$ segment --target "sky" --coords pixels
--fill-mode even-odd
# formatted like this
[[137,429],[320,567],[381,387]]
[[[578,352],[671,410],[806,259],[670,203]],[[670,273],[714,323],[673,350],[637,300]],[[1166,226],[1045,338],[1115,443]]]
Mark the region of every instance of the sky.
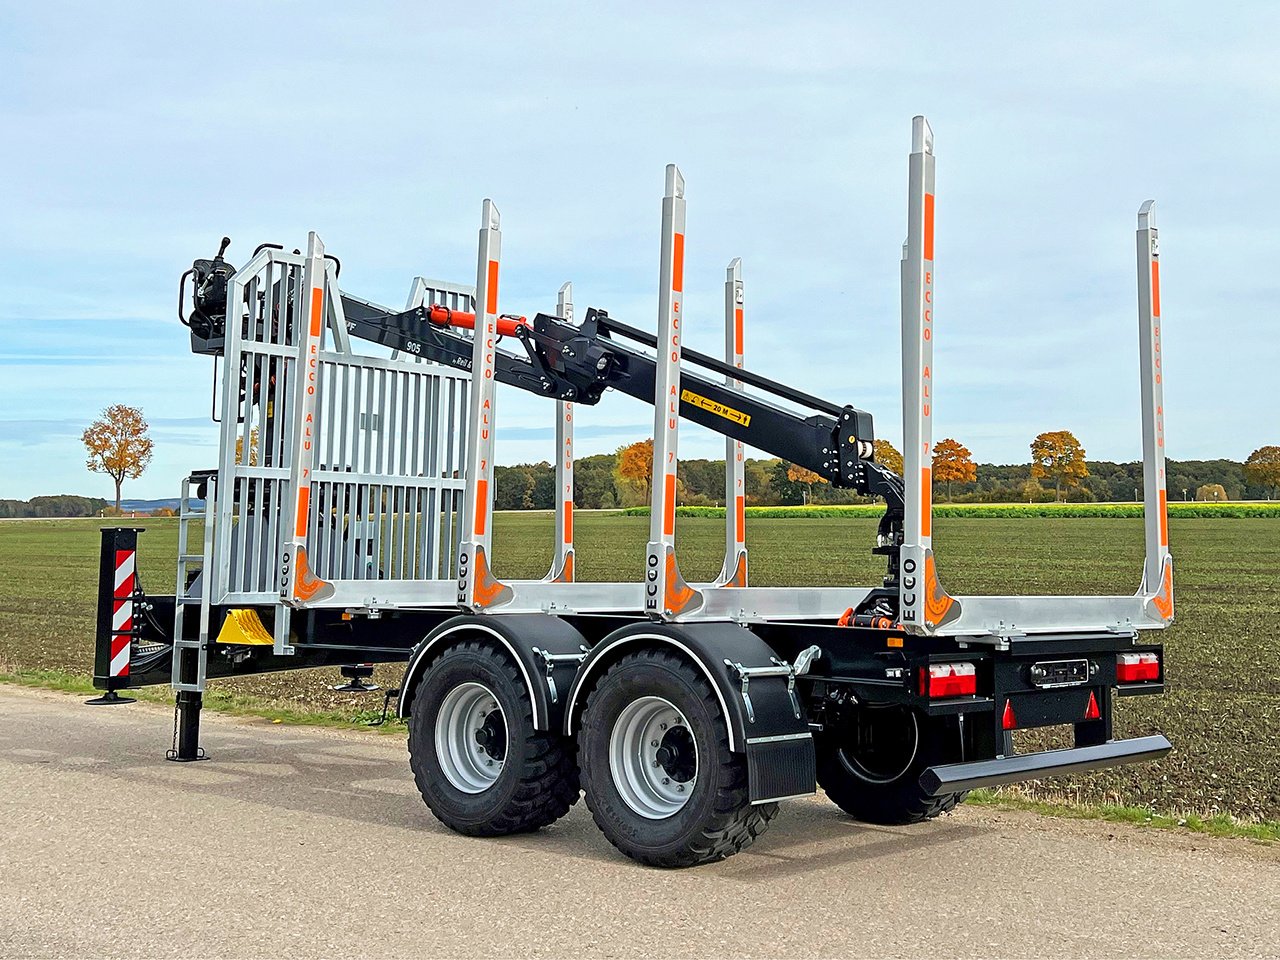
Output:
[[[937,152],[935,438],[958,437],[980,462],[1026,462],[1030,440],[1042,430],[1072,429],[1095,460],[1140,458],[1134,234],[1139,203],[1155,197],[1160,234],[1167,449],[1173,458],[1240,458],[1280,437],[1275,382],[1280,200],[1272,182],[1280,140],[1280,6],[1267,3],[556,4],[290,3],[7,4],[0,6],[0,334],[0,499],[66,492],[111,497],[111,480],[86,472],[80,433],[110,403],[140,405],[151,424],[157,452],[145,476],[124,486],[128,498],[174,497],[184,473],[216,464],[210,360],[192,356],[175,316],[178,275],[229,234],[236,265],[263,240],[300,248],[313,229],[342,261],[345,292],[401,306],[416,275],[473,284],[482,199],[493,198],[503,213],[503,312],[551,311],[561,282],[573,280],[578,310],[595,305],[636,326],[655,329],[663,165],[678,162],[687,181],[686,346],[721,352],[724,265],[743,258],[747,367],[825,398],[873,412],[879,435],[901,445],[898,261],[906,228],[906,178],[912,116],[928,115]],[[499,403],[498,463],[553,459],[553,405],[506,389]],[[652,408],[612,394],[598,408],[578,410],[577,454],[601,453],[652,434]],[[681,432],[682,456],[722,456],[723,440],[691,426]]]

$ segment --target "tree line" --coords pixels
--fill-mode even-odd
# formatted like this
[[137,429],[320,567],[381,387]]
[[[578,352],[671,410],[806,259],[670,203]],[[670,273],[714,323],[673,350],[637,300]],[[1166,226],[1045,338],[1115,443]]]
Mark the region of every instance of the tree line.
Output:
[[[1142,462],[1119,463],[1085,459],[1084,451],[1065,430],[1042,435],[1032,444],[1032,462],[1009,465],[975,463],[967,447],[951,438],[936,443],[931,473],[936,497],[957,502],[1123,502],[1142,499]],[[1275,498],[1280,487],[1280,447],[1264,447],[1248,460],[1167,460],[1166,468],[1169,499],[1242,500]],[[575,506],[588,509],[608,509],[649,503],[652,441],[643,441],[606,453],[575,460]],[[780,459],[747,459],[744,463],[745,495],[747,505],[841,504],[870,502],[851,490],[834,488],[815,473]],[[553,464],[544,462],[495,467],[495,509],[553,509],[556,492]],[[676,496],[681,505],[708,506],[724,504],[724,460],[690,459],[680,461]],[[876,459],[898,473],[902,470],[901,454],[885,441],[876,441]]]
[[[1087,460],[1085,448],[1069,430],[1041,432],[1030,444],[1030,462],[1011,465],[975,464],[970,449],[952,437],[935,442],[930,465],[935,497],[959,502],[1130,501],[1141,499],[1142,464]],[[1245,460],[1167,461],[1167,487],[1170,499],[1227,500],[1272,499],[1280,495],[1280,446],[1263,446]],[[151,462],[154,447],[142,410],[118,404],[109,407],[82,435],[88,470],[106,474],[115,482],[115,513],[120,512],[122,482],[139,477]],[[575,504],[585,508],[615,508],[649,503],[653,450],[652,439],[621,446],[613,453],[584,458],[575,463]],[[833,488],[823,477],[799,465],[776,459],[747,459],[744,466],[746,503],[754,505],[865,503],[854,491]],[[495,467],[495,509],[552,509],[556,495],[554,468],[546,462]],[[724,498],[724,463],[719,460],[685,460],[680,463],[677,485],[677,502],[693,506],[720,505]],[[101,500],[70,496],[38,497],[30,501],[0,500],[0,517],[89,516],[104,508]],[[901,474],[903,467],[902,454],[885,440],[875,441],[875,460]],[[257,462],[257,429],[250,439],[249,464]],[[237,440],[236,462],[246,455]]]
[[73,495],[34,496],[31,500],[0,499],[0,518],[67,518],[96,516],[107,507],[107,501],[99,498],[90,498]]

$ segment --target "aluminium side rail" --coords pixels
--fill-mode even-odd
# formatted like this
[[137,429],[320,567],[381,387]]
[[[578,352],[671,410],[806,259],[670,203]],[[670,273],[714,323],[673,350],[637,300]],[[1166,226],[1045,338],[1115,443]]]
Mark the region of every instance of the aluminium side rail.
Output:
[[1137,249],[1146,555],[1141,586],[1133,596],[950,596],[940,583],[932,542],[931,468],[934,358],[934,229],[935,163],[932,131],[924,116],[913,118],[908,234],[902,264],[902,337],[905,501],[904,540],[901,550],[900,617],[904,628],[917,634],[995,639],[999,643],[1023,634],[1142,630],[1166,628],[1173,620],[1173,559],[1169,549],[1166,492],[1158,238],[1153,219],[1153,201],[1145,201],[1138,214]]

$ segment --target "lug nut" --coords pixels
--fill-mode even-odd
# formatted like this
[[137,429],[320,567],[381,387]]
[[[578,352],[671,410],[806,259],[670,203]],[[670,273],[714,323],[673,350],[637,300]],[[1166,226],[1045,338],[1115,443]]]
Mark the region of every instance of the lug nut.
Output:
[[670,781],[669,777],[664,777],[662,781],[664,785],[669,785]]
[[659,746],[659,740],[655,739],[651,741],[651,746],[655,748]]

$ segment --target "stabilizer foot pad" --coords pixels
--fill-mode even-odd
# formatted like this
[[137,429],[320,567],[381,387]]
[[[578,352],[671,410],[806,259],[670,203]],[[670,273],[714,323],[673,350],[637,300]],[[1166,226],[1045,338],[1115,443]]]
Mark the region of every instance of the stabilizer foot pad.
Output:
[[114,691],[109,691],[103,695],[84,701],[85,705],[115,705],[132,703],[136,702],[136,698],[126,697],[121,696]]

